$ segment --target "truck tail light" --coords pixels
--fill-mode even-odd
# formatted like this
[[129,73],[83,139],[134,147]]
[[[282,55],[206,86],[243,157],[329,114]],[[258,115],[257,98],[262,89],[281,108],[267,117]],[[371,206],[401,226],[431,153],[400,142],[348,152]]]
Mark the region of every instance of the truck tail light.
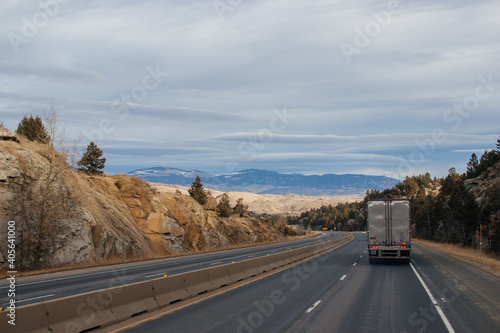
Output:
[[378,249],[378,246],[374,245],[372,245],[371,244],[370,249]]

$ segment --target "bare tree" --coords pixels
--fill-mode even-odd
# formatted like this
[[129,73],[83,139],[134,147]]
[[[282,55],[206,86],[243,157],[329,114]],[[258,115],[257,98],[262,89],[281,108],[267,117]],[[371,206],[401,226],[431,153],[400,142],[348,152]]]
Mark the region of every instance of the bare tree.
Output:
[[69,140],[65,130],[59,127],[57,115],[52,108],[49,113],[45,115],[45,125],[50,138],[45,146],[37,151],[43,156],[40,163],[34,164],[27,160],[22,160],[23,180],[20,187],[20,207],[22,219],[20,225],[21,259],[25,268],[32,269],[46,268],[51,265],[51,254],[55,249],[66,225],[62,222],[70,218],[70,203],[69,194],[62,181],[62,174],[71,169],[71,162],[75,160],[78,148],[78,141]]
[[68,163],[70,167],[75,167],[76,165],[80,149],[81,138],[73,139],[75,140],[70,139],[65,127],[61,126],[59,119],[57,114],[52,107],[48,113],[44,112],[44,117],[46,129],[50,137],[49,143],[55,150],[59,154],[57,158]]

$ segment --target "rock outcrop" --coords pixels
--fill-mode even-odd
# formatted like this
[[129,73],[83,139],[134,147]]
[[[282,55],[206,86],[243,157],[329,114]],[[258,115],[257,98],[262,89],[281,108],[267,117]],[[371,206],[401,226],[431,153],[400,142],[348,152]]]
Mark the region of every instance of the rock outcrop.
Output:
[[[83,262],[95,262],[116,258],[147,257],[161,256],[191,250],[208,250],[238,244],[281,239],[281,234],[272,226],[254,219],[233,217],[223,219],[217,216],[215,209],[217,201],[211,196],[203,208],[190,197],[179,193],[158,193],[145,182],[137,178],[123,175],[108,177],[95,177],[84,175],[72,169],[60,160],[59,155],[50,146],[31,142],[20,137],[20,144],[17,140],[0,141],[0,235],[6,235],[9,220],[16,224],[17,264],[26,269],[48,268]],[[7,237],[1,237],[0,242],[0,269],[6,269],[7,247]]]
[[494,190],[500,189],[500,163],[496,163],[480,176],[476,178],[471,179],[464,181],[467,188],[476,198],[476,200],[481,207],[486,203]]
[[12,132],[7,129],[0,127],[0,140],[5,141],[13,141],[19,143],[21,143],[20,142],[15,133]]

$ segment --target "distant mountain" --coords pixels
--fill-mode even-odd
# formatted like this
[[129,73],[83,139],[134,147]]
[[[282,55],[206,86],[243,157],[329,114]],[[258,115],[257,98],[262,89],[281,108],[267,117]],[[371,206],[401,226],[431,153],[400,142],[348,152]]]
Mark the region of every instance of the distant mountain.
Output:
[[136,176],[147,181],[185,186],[190,186],[198,174],[206,188],[222,191],[233,191],[250,192],[260,194],[278,194],[282,195],[292,193],[301,195],[320,196],[364,195],[367,190],[372,189],[382,190],[393,186],[398,181],[382,176],[371,176],[352,174],[345,174],[341,175],[331,174],[322,175],[284,174],[272,171],[251,169],[229,174],[215,175],[196,170],[188,171],[174,168],[155,167],[130,171],[128,175]]

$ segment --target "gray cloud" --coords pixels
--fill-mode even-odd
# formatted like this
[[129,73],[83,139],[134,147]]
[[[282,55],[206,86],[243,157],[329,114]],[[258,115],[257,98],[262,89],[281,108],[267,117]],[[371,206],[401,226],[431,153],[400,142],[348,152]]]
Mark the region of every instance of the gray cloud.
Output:
[[5,63],[0,63],[0,73],[12,76],[33,76],[51,80],[71,81],[85,83],[96,83],[105,81],[105,79],[102,75],[98,73],[80,69],[64,67],[31,65],[27,64]]
[[[451,165],[462,171],[472,150],[493,146],[499,134],[500,70],[498,63],[498,20],[500,9],[496,1],[400,1],[400,6],[387,17],[389,1],[308,1],[290,0],[233,2],[233,9],[220,14],[212,1],[72,1],[58,7],[56,15],[50,15],[38,4],[11,0],[0,3],[0,35],[5,37],[0,45],[0,118],[13,130],[24,114],[39,114],[53,106],[72,133],[92,133],[84,139],[96,138],[109,154],[107,167],[111,171],[124,171],[128,168],[162,165],[224,173],[227,164],[236,159],[242,168],[255,167],[287,172],[325,173],[329,172],[398,173],[402,161],[409,159],[422,142],[433,142],[433,149],[411,172],[431,171],[437,176],[445,175]],[[481,81],[489,76],[493,78],[488,97],[481,99],[473,111],[449,111],[474,96]],[[37,13],[49,17],[30,37],[24,35]],[[356,48],[349,64],[340,47],[344,42]],[[285,109],[294,117],[277,124],[275,111]],[[15,51],[10,38],[14,33],[24,38]],[[272,141],[258,142],[258,133],[272,133]],[[432,140],[436,129],[446,133],[446,140]],[[148,68],[167,74],[154,81]],[[380,25],[379,31],[368,29]]]

